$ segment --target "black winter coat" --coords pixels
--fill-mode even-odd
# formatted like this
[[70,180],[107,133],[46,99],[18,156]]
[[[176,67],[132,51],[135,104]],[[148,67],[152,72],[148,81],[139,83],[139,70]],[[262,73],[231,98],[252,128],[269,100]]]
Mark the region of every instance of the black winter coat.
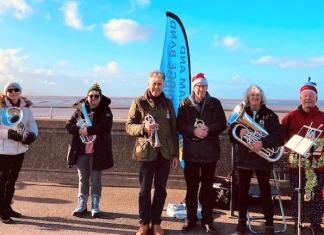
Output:
[[79,128],[77,125],[77,120],[80,116],[84,120],[84,115],[81,110],[81,104],[86,102],[86,106],[88,114],[92,111],[94,112],[92,126],[88,126],[87,129],[89,135],[96,135],[96,140],[94,141],[93,166],[93,170],[99,171],[100,170],[108,169],[114,166],[112,150],[112,143],[111,132],[113,120],[113,115],[109,106],[111,101],[108,97],[102,96],[101,100],[98,106],[90,111],[88,103],[85,98],[73,105],[77,107],[77,109],[73,114],[66,124],[66,129],[69,133],[73,135],[72,140],[71,140],[67,157],[67,165],[71,166],[76,164],[76,158],[81,154],[85,153],[85,145],[81,140],[78,132]]
[[[262,128],[268,132],[268,135],[260,139],[263,144],[263,148],[279,147],[284,145],[284,130],[282,125],[280,124],[278,116],[271,110],[264,105],[262,105],[255,115],[255,122],[259,124]],[[233,123],[229,131],[230,142],[238,144],[237,156],[236,163],[238,168],[241,168],[255,170],[273,170],[273,163],[268,161],[252,151],[234,138],[232,132],[233,128],[237,124]],[[246,114],[253,118],[253,113],[249,107],[245,107],[244,110]],[[240,127],[236,128],[236,136],[239,137]]]
[[[181,101],[179,106],[177,120],[177,129],[179,133],[183,135],[183,148],[182,152],[183,160],[192,162],[201,163],[206,163],[213,162],[219,160],[220,156],[220,139],[219,134],[226,129],[226,117],[222,106],[219,100],[213,97],[209,97],[209,98],[201,112],[198,111],[192,103],[192,101],[188,98]],[[209,129],[208,135],[203,139],[198,139],[194,136],[194,132],[196,119],[202,120]]]

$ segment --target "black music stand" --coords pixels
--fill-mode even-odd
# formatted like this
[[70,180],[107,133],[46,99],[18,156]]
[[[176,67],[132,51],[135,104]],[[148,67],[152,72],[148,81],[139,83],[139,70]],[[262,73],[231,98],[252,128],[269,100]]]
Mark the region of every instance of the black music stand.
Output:
[[234,213],[234,206],[233,201],[236,200],[234,196],[236,193],[236,187],[235,189],[236,183],[236,160],[238,144],[232,144],[232,152],[231,165],[230,182],[230,214],[229,218],[238,218],[238,216],[235,216]]
[[[311,226],[306,229],[302,232],[301,231],[302,224],[301,221],[301,159],[302,157],[306,158],[313,154],[314,149],[315,151],[314,147],[317,147],[315,143],[323,131],[318,129],[323,125],[321,125],[317,128],[312,128],[314,127],[304,125],[297,134],[292,137],[284,146],[290,149],[294,152],[298,154],[299,178],[299,184],[297,189],[296,187],[296,189],[298,193],[298,220],[297,225],[298,231],[298,235],[300,235],[310,229],[312,230],[312,234],[314,234],[314,230]],[[305,127],[307,130],[305,137],[300,136],[299,134]]]

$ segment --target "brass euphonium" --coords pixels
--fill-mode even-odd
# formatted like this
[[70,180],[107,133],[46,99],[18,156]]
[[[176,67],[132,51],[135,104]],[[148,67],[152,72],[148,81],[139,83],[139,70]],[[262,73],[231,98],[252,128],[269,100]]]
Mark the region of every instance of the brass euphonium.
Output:
[[[154,133],[154,139],[156,140],[153,140],[153,133],[149,135],[149,138],[144,137],[147,142],[148,140],[153,148],[159,147],[163,146],[162,145],[159,139],[157,131],[158,131],[158,127],[156,127],[156,129]],[[144,119],[144,123],[146,123],[151,124],[156,123],[154,117],[152,115],[148,114],[147,114]]]
[[[82,103],[81,108],[81,112],[83,113],[84,117],[84,119],[83,120],[80,116],[77,120],[77,124],[79,127],[86,126],[92,126],[92,123],[88,113],[86,109],[86,107],[85,103]],[[89,144],[95,141],[96,137],[96,135],[90,136],[84,136],[80,135],[80,138],[83,143],[88,144]]]
[[[235,107],[233,111],[228,120],[228,124],[237,123],[232,130],[232,134],[235,139],[242,144],[251,150],[253,145],[257,142],[261,140],[261,138],[269,135],[267,131],[261,126],[252,119],[244,110],[245,105],[244,101]],[[284,151],[284,146],[279,147],[263,148],[258,152],[254,152],[261,157],[265,159],[269,162],[273,162],[278,161],[281,157]],[[241,138],[236,135],[236,131],[238,127],[246,128],[246,134]]]

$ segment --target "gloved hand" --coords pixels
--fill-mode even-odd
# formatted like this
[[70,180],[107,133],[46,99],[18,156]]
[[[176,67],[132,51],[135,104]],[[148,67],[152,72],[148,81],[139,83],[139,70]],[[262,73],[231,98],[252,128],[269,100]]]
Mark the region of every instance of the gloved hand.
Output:
[[15,131],[11,129],[9,129],[8,132],[8,139],[11,139],[17,141],[21,141],[22,139],[22,135],[18,134],[17,131]]
[[22,142],[22,144],[30,145],[30,144],[36,140],[36,136],[35,133],[31,132],[29,132],[27,136]]

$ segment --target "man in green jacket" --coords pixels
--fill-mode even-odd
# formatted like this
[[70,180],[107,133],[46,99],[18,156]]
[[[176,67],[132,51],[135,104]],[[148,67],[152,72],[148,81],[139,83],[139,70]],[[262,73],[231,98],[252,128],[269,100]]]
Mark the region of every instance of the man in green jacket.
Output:
[[[135,235],[147,235],[150,228],[150,223],[154,235],[163,235],[164,232],[160,225],[162,212],[167,194],[166,187],[169,174],[171,167],[177,167],[179,154],[177,133],[176,126],[176,117],[172,101],[166,97],[162,90],[164,85],[164,74],[158,70],[154,70],[149,75],[148,88],[141,97],[134,99],[131,105],[126,123],[126,131],[129,135],[137,137],[136,138],[132,159],[137,160],[139,165],[139,181],[140,185],[139,200],[139,204],[140,228]],[[151,201],[151,191],[154,178],[154,191],[153,198]]]

